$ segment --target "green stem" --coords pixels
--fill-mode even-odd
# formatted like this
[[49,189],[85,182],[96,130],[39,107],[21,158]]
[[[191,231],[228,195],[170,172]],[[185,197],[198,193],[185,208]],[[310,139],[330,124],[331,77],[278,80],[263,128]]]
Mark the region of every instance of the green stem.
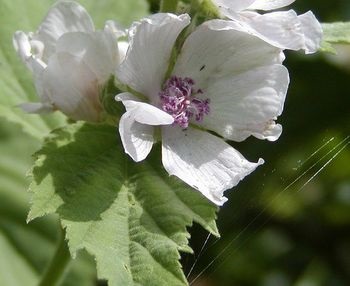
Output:
[[205,18],[202,21],[207,20],[220,18],[220,14],[218,8],[212,1],[213,0],[191,0],[191,3],[192,15],[194,10],[195,12]]
[[178,1],[179,0],[161,0],[160,7],[160,12],[171,12],[175,13],[177,9]]
[[61,236],[58,243],[56,251],[48,267],[45,271],[38,286],[55,286],[60,282],[64,275],[68,265],[70,261],[70,255],[67,244],[65,240],[65,234],[63,230],[62,231]]

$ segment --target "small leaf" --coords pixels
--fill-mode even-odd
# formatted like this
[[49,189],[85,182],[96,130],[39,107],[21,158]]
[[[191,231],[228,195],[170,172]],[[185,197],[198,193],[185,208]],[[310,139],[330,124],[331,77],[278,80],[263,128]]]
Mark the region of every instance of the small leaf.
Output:
[[33,193],[31,210],[29,216],[30,220],[49,213],[57,212],[66,229],[70,250],[73,256],[78,250],[83,248],[96,257],[98,274],[99,278],[108,280],[110,285],[186,285],[187,283],[179,263],[179,250],[191,252],[188,243],[189,234],[186,229],[195,221],[213,234],[218,235],[215,222],[217,208],[196,191],[186,187],[174,177],[169,177],[162,167],[158,149],[152,151],[152,156],[142,163],[133,163],[125,153],[117,136],[115,127],[78,123],[55,131],[36,155],[37,160],[33,172],[33,181],[30,188]]
[[332,23],[324,23],[322,24],[323,32],[323,41],[321,47],[321,51],[333,53],[336,53],[335,48],[334,50],[333,44],[350,44],[350,22],[336,22]]

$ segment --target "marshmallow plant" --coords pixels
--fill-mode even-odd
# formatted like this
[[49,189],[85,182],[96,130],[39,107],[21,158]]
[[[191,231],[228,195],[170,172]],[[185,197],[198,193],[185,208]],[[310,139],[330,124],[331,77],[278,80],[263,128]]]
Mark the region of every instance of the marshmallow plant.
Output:
[[[18,55],[31,72],[39,101],[22,103],[21,108],[28,113],[46,113],[59,110],[70,118],[66,126],[55,130],[47,137],[41,150],[35,154],[36,161],[31,171],[32,181],[30,188],[32,198],[28,221],[52,213],[58,214],[64,233],[52,263],[42,277],[39,285],[55,285],[63,274],[70,257],[75,257],[79,250],[84,249],[95,258],[98,278],[107,280],[109,285],[188,285],[179,260],[179,251],[192,252],[188,244],[189,234],[186,228],[197,222],[213,235],[219,236],[215,222],[218,208],[230,197],[223,193],[231,189],[263,163],[263,159],[255,158],[252,163],[238,151],[239,143],[250,137],[271,141],[278,140],[283,128],[277,121],[282,112],[289,84],[289,72],[283,64],[285,49],[304,50],[306,54],[319,50],[322,34],[321,26],[311,12],[298,16],[293,10],[274,12],[269,11],[291,4],[291,0],[270,1],[250,0],[200,0],[182,3],[191,15],[178,11],[179,0],[164,0],[159,3],[162,10],[152,15],[137,19],[125,30],[112,21],[108,21],[102,30],[96,29],[87,11],[78,2],[58,1],[52,6],[36,32],[16,32],[13,37],[13,44]],[[90,8],[107,7],[138,9],[146,6],[143,0],[107,1],[91,2]]]

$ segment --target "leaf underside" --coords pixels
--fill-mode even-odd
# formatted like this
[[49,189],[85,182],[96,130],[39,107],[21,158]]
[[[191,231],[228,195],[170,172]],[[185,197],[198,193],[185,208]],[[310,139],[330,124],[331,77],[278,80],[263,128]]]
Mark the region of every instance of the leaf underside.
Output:
[[350,44],[350,22],[335,22],[333,23],[324,23],[322,24],[323,32],[323,41],[321,47],[321,51],[333,53],[337,53],[333,45],[336,44]]

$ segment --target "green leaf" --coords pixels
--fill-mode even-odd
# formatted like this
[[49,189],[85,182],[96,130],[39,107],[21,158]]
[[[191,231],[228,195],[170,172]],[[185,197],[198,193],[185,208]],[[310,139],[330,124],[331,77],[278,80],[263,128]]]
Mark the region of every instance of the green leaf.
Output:
[[105,0],[101,1],[91,0],[82,0],[78,2],[85,7],[92,17],[94,21],[96,28],[99,29],[103,28],[104,24],[106,20],[114,20],[121,24],[125,26],[129,26],[133,21],[138,20],[147,15],[149,10],[147,0]]
[[[34,283],[36,280],[36,276],[35,272],[31,269],[27,267],[26,262],[23,258],[20,253],[19,253],[13,248],[8,240],[0,229],[0,247],[1,255],[7,257],[6,262],[4,259],[0,259],[0,267],[2,275],[0,277],[0,285],[35,285]],[[19,276],[13,275],[13,273],[22,273]]]
[[55,131],[46,141],[45,145],[36,155],[37,160],[33,172],[33,181],[30,188],[33,193],[31,210],[29,216],[29,220],[54,212],[58,213],[66,230],[71,253],[74,256],[78,250],[84,248],[96,258],[99,278],[108,280],[111,285],[186,285],[187,283],[178,260],[180,251],[192,252],[188,245],[189,234],[185,228],[196,222],[215,235],[218,235],[215,222],[217,208],[209,202],[198,192],[186,187],[178,180],[165,172],[157,155],[160,149],[153,150],[151,156],[142,163],[135,163],[126,155],[116,134],[115,127],[78,123]]
[[323,32],[323,41],[321,47],[321,51],[333,53],[337,53],[336,52],[333,46],[335,44],[350,44],[350,22],[336,22],[332,23],[324,23],[322,24]]
[[[16,106],[21,103],[38,101],[30,73],[19,59],[16,54],[12,45],[12,36],[16,30],[31,31],[35,31],[47,13],[49,8],[55,1],[51,0],[0,0],[0,18],[2,22],[0,26],[0,110],[1,116],[13,122],[20,124],[25,132],[37,138],[41,138],[49,133],[53,128],[65,125],[65,116],[57,112],[54,114],[43,116],[26,114]],[[102,28],[105,21],[111,19],[118,21],[124,25],[128,25],[134,20],[139,18],[147,14],[148,8],[145,0],[105,0],[101,1],[89,0],[79,1],[88,11],[95,22],[97,28]]]

